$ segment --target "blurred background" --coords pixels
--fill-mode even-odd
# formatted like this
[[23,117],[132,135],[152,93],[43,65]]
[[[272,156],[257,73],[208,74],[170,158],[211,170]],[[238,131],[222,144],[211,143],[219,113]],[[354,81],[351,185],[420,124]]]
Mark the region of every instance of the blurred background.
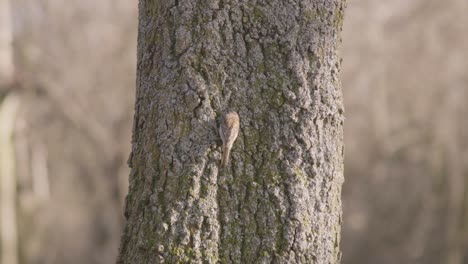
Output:
[[[122,212],[129,171],[126,164],[130,146],[135,86],[137,19],[137,0],[68,1],[56,0],[0,0],[0,264],[115,263],[123,221]],[[468,107],[465,101],[468,97],[468,0],[398,0],[388,1],[366,0],[348,0],[341,53],[343,58],[343,86],[346,108],[345,139],[346,143],[345,174],[346,180],[343,191],[344,219],[342,246],[344,264],[440,263],[455,264],[468,263]]]

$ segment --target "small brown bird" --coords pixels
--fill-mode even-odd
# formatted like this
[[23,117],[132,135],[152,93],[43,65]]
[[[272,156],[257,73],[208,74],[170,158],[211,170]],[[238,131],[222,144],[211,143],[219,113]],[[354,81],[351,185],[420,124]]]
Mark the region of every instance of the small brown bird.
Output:
[[223,154],[221,162],[221,167],[224,169],[229,161],[230,152],[234,142],[238,135],[240,124],[239,120],[239,116],[235,111],[231,111],[224,115],[220,125],[219,131],[221,138],[223,142]]

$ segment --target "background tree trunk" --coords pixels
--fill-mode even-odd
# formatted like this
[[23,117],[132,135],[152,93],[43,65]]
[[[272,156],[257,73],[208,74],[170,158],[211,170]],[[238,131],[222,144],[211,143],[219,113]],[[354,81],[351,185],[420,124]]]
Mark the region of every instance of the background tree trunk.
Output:
[[9,85],[13,79],[14,70],[13,61],[12,38],[12,26],[11,15],[10,0],[0,0],[0,92],[2,87]]
[[[339,77],[340,61],[337,52],[344,11],[345,0],[259,1],[178,0],[172,1],[158,1],[140,0],[137,92],[133,136],[133,150],[128,162],[132,170],[125,214],[128,220],[121,243],[119,263],[338,263],[340,258],[341,190],[343,179],[343,106]],[[220,170],[221,142],[217,130],[220,115],[229,109],[237,111],[242,121],[239,136],[232,149],[231,162],[226,170]]]
[[18,264],[18,246],[16,198],[16,183],[13,136],[14,126],[18,104],[19,104],[17,95],[8,95],[7,91],[10,87],[13,81],[14,70],[12,42],[12,32],[11,9],[9,0],[0,0],[0,263],[5,263]]
[[19,100],[17,95],[13,94],[8,96],[0,103],[0,192],[0,257],[1,263],[18,264],[18,243],[16,191],[17,187],[15,167],[13,136],[14,126],[16,116],[19,104]]

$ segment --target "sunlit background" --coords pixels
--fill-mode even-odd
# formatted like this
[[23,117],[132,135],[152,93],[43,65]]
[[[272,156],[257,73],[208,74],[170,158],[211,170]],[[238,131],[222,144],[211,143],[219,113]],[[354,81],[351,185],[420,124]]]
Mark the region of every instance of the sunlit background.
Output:
[[[124,222],[122,210],[127,188],[128,169],[126,163],[130,148],[135,85],[137,23],[137,0],[88,0],[74,1],[52,0],[0,0],[0,264],[50,264],[115,263],[122,226]],[[468,264],[468,1],[464,0],[348,0],[341,52],[343,59],[342,77],[346,108],[345,139],[346,143],[345,172],[346,181],[343,189],[344,219],[342,246],[344,264],[393,264],[397,263]]]

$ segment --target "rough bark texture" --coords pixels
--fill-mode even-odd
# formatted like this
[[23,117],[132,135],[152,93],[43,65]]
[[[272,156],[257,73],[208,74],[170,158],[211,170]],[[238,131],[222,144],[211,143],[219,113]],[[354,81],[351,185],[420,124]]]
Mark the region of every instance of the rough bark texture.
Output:
[[[337,52],[344,10],[344,0],[259,1],[193,0],[158,1],[140,0],[137,93],[133,137],[133,147],[129,162],[131,168],[130,185],[125,214],[128,220],[122,240],[118,263],[338,263],[340,258],[341,188],[343,180],[343,106],[339,77],[340,63]],[[221,144],[217,129],[220,115],[228,109],[238,111],[241,121],[239,137],[233,146],[230,164],[225,171],[220,170]]]

